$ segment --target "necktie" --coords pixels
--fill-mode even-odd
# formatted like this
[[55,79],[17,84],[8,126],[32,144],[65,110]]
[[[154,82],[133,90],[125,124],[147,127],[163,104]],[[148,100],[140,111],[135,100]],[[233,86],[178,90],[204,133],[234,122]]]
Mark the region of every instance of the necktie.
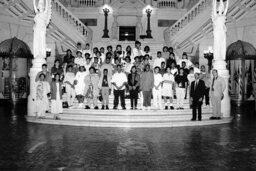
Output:
[[212,84],[212,91],[214,91],[214,83],[216,78],[214,76]]
[[196,90],[198,82],[196,79],[194,87],[195,91]]

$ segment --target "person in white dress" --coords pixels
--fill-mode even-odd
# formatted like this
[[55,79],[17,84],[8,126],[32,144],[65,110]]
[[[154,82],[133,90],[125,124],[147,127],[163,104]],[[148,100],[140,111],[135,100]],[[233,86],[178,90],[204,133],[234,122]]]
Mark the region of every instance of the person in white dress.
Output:
[[173,86],[175,83],[174,77],[172,73],[171,72],[171,68],[168,66],[167,65],[166,72],[163,76],[163,81],[162,94],[164,98],[165,108],[166,111],[168,108],[167,102],[167,98],[169,97],[170,105],[170,109],[172,110],[174,109],[173,104]]
[[63,113],[62,100],[62,83],[60,81],[60,76],[58,73],[54,75],[54,78],[52,82],[51,83],[51,113],[54,114],[54,119],[60,119],[59,114]]
[[153,98],[154,106],[157,110],[158,109],[162,110],[162,86],[163,78],[161,74],[159,73],[160,69],[158,66],[154,68],[154,81],[153,94]]
[[49,83],[45,80],[45,74],[41,73],[39,76],[39,81],[36,82],[36,118],[38,118],[40,119],[45,117],[45,113],[48,109],[49,104],[48,95],[50,92],[50,87]]
[[74,84],[75,90],[77,97],[78,102],[79,104],[78,108],[83,108],[84,96],[85,81],[84,83],[85,76],[88,74],[85,72],[85,70],[84,66],[80,66],[79,69],[79,70],[76,75],[75,78]]
[[72,108],[73,107],[73,103],[75,98],[75,92],[74,85],[75,75],[73,71],[73,66],[71,65],[69,65],[67,69],[67,73],[66,71],[63,82],[64,83],[66,88],[67,100],[69,108]]

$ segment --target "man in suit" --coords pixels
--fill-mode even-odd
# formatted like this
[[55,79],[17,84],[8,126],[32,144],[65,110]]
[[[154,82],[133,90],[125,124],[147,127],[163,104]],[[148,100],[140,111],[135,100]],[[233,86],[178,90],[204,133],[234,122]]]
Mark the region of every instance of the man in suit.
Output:
[[212,70],[213,79],[211,83],[210,94],[211,99],[212,103],[213,111],[213,116],[209,118],[212,119],[221,119],[221,100],[222,100],[224,96],[223,93],[226,87],[226,85],[225,81],[222,77],[218,76],[218,71],[215,69]]
[[199,73],[195,73],[194,75],[195,79],[196,80],[191,83],[190,95],[190,99],[192,103],[192,117],[191,121],[195,121],[196,119],[197,113],[197,109],[198,111],[198,120],[201,121],[201,114],[202,104],[204,93],[205,85],[204,81],[199,79]]

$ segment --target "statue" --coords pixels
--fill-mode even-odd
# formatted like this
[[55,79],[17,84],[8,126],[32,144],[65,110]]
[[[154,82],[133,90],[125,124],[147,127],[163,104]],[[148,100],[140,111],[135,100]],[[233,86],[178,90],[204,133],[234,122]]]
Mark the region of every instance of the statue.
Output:
[[224,7],[224,3],[223,0],[220,0],[218,7],[217,6],[217,0],[213,0],[213,6],[212,15],[213,27],[214,45],[214,59],[217,60],[225,60],[226,54],[226,35],[227,29],[225,24],[226,20],[226,15],[227,13],[229,0],[226,1],[226,7]]
[[[36,2],[37,1],[33,0],[34,9],[36,14],[34,18],[35,23],[33,28],[34,32],[33,49],[34,58],[45,58],[46,56],[46,28],[48,25],[50,21],[51,17],[51,0],[39,0],[38,5],[39,6],[36,6]],[[46,1],[46,3],[43,2]]]
[[140,37],[141,34],[142,36],[143,27],[141,21],[141,17],[139,16],[137,16],[136,30],[136,39],[139,39]]
[[118,38],[117,39],[118,33],[118,26],[117,17],[118,16],[114,15],[114,19],[111,30],[112,31],[112,35],[111,33],[112,40],[117,40]]

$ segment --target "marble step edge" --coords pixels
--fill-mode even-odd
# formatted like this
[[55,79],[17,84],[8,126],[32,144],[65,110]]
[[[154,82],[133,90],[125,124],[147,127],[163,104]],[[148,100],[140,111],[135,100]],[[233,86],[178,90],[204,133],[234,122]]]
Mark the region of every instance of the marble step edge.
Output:
[[[82,109],[64,109],[63,112],[65,114],[87,115],[91,115],[108,116],[124,116],[128,115],[142,116],[146,115],[147,116],[159,116],[163,115],[167,116],[172,115],[185,115],[193,113],[191,109],[177,110],[124,110],[120,109],[116,110],[106,110]],[[212,113],[212,110],[206,109],[202,109],[202,114],[208,113]]]
[[208,119],[200,121],[194,121],[186,120],[172,121],[152,122],[131,122],[127,123],[119,122],[107,122],[89,121],[85,121],[79,120],[81,121],[73,120],[63,120],[43,119],[35,119],[35,117],[28,116],[27,118],[26,116],[26,120],[31,123],[46,124],[59,125],[72,126],[76,126],[97,127],[114,127],[135,128],[150,128],[171,127],[177,127],[198,126],[205,126],[209,125],[226,124],[232,122],[232,118],[224,118],[220,120],[210,120]]
[[[111,117],[93,116],[80,116],[80,117],[69,115],[60,115],[60,118],[63,120],[69,120],[86,121],[111,122],[122,122],[126,123],[135,122],[161,122],[169,120],[170,121],[186,120],[190,120],[192,116],[193,115],[185,115],[177,117],[170,116],[162,117],[156,117],[158,116],[150,117],[145,117],[147,116],[142,117],[132,116],[127,117],[122,116],[116,117]],[[213,115],[209,114],[207,115],[202,115],[202,119],[208,119]],[[48,119],[53,119],[53,115],[51,116],[50,117],[49,115],[45,117]]]

